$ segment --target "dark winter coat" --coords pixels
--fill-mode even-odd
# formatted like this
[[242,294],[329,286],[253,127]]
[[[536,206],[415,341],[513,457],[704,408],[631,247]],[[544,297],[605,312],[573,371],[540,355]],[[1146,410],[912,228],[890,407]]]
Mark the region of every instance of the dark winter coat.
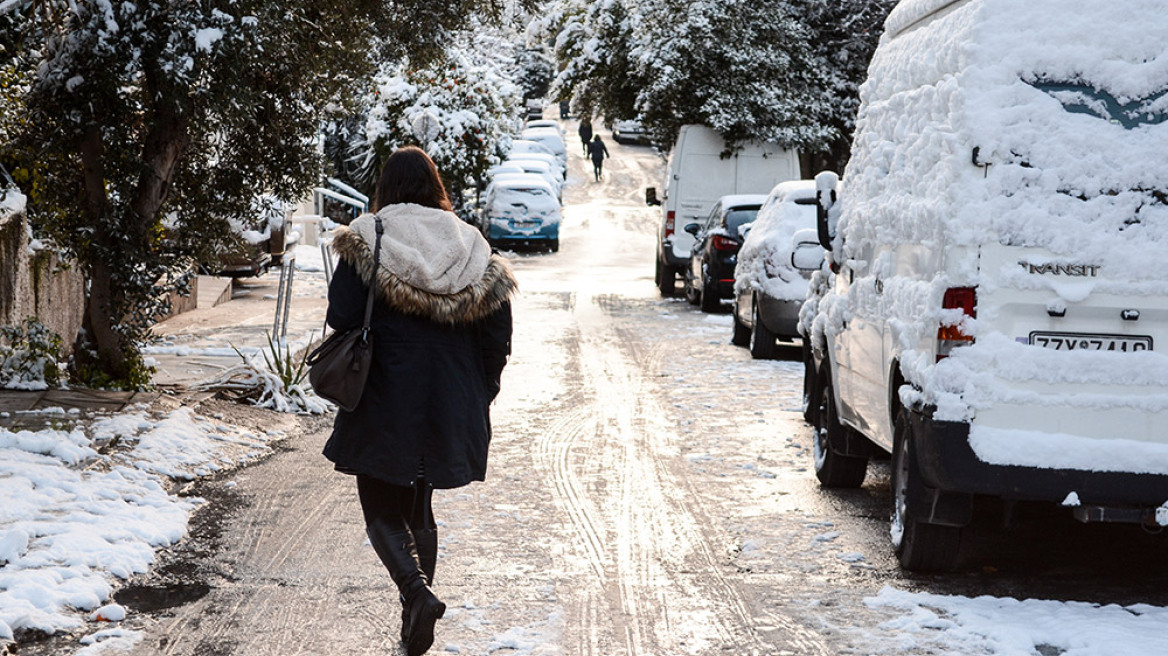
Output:
[[593,131],[591,124],[587,121],[582,121],[579,127],[578,133],[583,143],[587,143],[592,139]]
[[481,280],[454,294],[434,294],[409,284],[382,266],[374,277],[372,245],[354,230],[340,227],[332,244],[339,261],[329,287],[328,323],[339,331],[362,324],[369,284],[377,291],[372,320],[373,363],[361,402],[352,412],[338,411],[333,432],[323,452],[342,472],[369,475],[396,485],[410,486],[424,467],[425,478],[437,488],[453,488],[484,479],[490,438],[489,405],[499,391],[501,374],[510,352],[511,320],[510,297],[517,285],[506,259],[492,254]]
[[605,145],[601,140],[597,138],[590,142],[588,146],[589,155],[593,162],[597,163],[601,162],[604,158],[610,156]]

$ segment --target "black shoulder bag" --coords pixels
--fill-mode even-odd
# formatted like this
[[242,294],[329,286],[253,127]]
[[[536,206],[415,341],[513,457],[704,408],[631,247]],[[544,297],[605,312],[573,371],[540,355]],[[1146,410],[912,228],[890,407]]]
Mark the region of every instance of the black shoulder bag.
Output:
[[309,380],[317,395],[334,403],[343,410],[352,411],[358,405],[364,390],[372,359],[372,347],[370,325],[375,295],[374,291],[380,259],[380,245],[384,227],[380,217],[376,217],[376,240],[374,248],[373,276],[370,281],[363,325],[359,328],[354,328],[341,332],[335,332],[308,356]]

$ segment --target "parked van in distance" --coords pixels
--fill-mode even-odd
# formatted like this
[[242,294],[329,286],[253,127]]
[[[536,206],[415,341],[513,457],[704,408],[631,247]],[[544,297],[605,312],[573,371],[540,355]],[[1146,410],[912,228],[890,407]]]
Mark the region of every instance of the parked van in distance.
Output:
[[715,130],[702,125],[685,125],[680,128],[677,140],[671,151],[667,165],[662,197],[658,200],[656,187],[645,190],[648,205],[662,205],[662,218],[658,231],[655,281],[662,295],[671,295],[676,291],[677,276],[685,271],[690,259],[695,237],[683,230],[689,223],[702,223],[707,217],[713,204],[722,196],[737,194],[766,194],[779,182],[799,178],[799,164],[797,152],[772,144],[751,142],[733,151]]
[[1160,264],[1168,247],[1168,78],[1163,67],[1168,20],[1151,0],[1075,3],[1074,17],[1063,17],[1064,0],[903,0],[890,14],[864,84],[844,189],[833,174],[818,175],[819,237],[831,256],[826,290],[813,283],[802,326],[813,346],[806,371],[816,475],[825,486],[859,487],[870,457],[891,453],[892,542],[902,567],[926,571],[957,565],[962,532],[971,520],[975,496],[1061,505],[1081,521],[1130,522],[1158,531],[1168,524],[1168,272]]

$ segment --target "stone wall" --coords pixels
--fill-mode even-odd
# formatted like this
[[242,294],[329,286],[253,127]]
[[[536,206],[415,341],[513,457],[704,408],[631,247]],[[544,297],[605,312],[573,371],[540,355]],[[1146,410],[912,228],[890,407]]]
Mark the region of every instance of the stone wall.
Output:
[[47,327],[61,336],[66,353],[70,351],[82,324],[85,301],[84,277],[74,268],[70,267],[55,253],[43,250],[30,255],[28,245],[28,236],[22,202],[14,204],[9,198],[7,203],[0,203],[0,326],[21,323],[29,316],[35,316]]

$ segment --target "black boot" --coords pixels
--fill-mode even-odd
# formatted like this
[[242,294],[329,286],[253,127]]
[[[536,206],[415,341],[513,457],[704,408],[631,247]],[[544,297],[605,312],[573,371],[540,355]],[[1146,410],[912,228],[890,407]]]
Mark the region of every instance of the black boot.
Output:
[[438,600],[429,589],[425,575],[419,566],[413,537],[409,530],[402,528],[394,529],[382,522],[374,522],[367,527],[367,533],[376,552],[387,568],[404,601],[403,616],[409,623],[403,622],[403,641],[406,645],[408,656],[419,656],[427,651],[433,643],[435,622],[445,613],[445,604]]
[[420,567],[425,575],[428,585],[432,587],[434,583],[438,550],[438,533],[436,528],[422,530],[414,530],[413,534]]
[[[436,566],[438,542],[437,529],[418,530],[412,531],[419,565],[425,577],[428,586],[433,586]],[[409,608],[403,595],[401,599],[403,608],[402,613],[401,641],[408,644],[410,624]]]

